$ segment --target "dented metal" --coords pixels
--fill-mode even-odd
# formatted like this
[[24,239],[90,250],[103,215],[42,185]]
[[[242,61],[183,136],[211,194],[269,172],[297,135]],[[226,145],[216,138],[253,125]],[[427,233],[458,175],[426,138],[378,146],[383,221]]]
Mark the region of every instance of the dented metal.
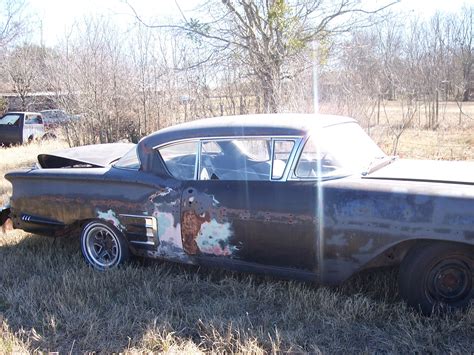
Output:
[[12,218],[14,227],[39,234],[61,235],[73,225],[79,229],[83,223],[92,219],[99,219],[112,225],[124,234],[133,254],[194,264],[215,265],[239,270],[272,273],[282,276],[315,280],[327,284],[338,284],[365,267],[397,264],[414,243],[423,240],[449,241],[474,246],[474,187],[460,180],[455,183],[446,182],[410,181],[383,175],[384,167],[365,178],[356,174],[334,176],[329,179],[299,179],[293,174],[302,146],[295,145],[285,168],[287,181],[192,180],[183,182],[170,175],[156,147],[166,143],[186,139],[193,140],[240,136],[279,137],[300,137],[301,143],[313,132],[323,132],[326,126],[354,121],[346,118],[332,119],[327,117],[309,124],[289,122],[284,124],[252,122],[240,129],[235,122],[215,124],[196,123],[161,131],[142,140],[138,145],[140,169],[122,169],[110,166],[100,168],[36,169],[9,173],[6,177],[13,185],[11,209],[1,212],[0,225],[8,217]]

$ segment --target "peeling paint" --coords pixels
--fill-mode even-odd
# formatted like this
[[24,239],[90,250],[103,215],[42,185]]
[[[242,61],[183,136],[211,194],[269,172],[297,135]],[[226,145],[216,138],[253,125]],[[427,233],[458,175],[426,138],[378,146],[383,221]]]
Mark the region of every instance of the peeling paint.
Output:
[[154,193],[149,197],[149,201],[152,202],[158,197],[164,197],[168,195],[172,192],[175,191],[169,187],[165,187],[163,188],[162,188],[158,191]]
[[97,211],[97,217],[110,223],[120,230],[125,230],[125,228],[121,223],[113,210],[110,209],[104,212],[100,211]]
[[196,242],[201,252],[205,254],[210,254],[222,256],[228,256],[238,249],[228,243],[233,234],[230,223],[219,223],[214,219],[208,222],[204,222],[201,226]]
[[183,253],[183,247],[181,237],[181,230],[179,222],[175,226],[175,221],[173,216],[171,213],[163,212],[157,212],[153,215],[157,218],[158,226],[158,237],[160,241],[160,245],[159,249],[160,253],[164,254],[169,253]]

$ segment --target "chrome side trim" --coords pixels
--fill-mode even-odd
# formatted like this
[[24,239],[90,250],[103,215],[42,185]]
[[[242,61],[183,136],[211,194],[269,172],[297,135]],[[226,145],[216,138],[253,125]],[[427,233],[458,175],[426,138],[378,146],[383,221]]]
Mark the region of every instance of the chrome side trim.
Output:
[[130,241],[130,243],[136,244],[145,245],[155,246],[155,243],[151,241],[132,241],[134,240]]
[[156,245],[159,240],[158,231],[158,227],[156,218],[152,216],[139,215],[127,214],[119,214],[120,217],[131,218],[141,218],[145,220],[144,226],[146,230],[145,236],[149,239],[145,242],[139,241],[134,241],[132,240],[129,242],[134,243],[152,245]]
[[118,215],[124,217],[141,218],[155,218],[147,215],[141,215],[125,214],[120,214]]

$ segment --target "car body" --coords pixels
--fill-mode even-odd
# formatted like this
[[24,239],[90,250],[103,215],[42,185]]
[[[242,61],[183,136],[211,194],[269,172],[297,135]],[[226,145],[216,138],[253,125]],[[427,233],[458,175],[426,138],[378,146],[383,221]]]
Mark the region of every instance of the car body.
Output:
[[71,115],[62,110],[58,109],[51,109],[47,110],[43,110],[39,112],[43,117],[44,123],[47,130],[54,130],[61,126],[69,122],[80,119],[80,115]]
[[8,112],[1,117],[0,118],[0,145],[6,145],[21,144],[32,141],[34,139],[42,138],[45,132],[43,118],[41,114],[36,112]]
[[3,220],[10,216],[16,229],[53,236],[64,235],[76,229],[81,230],[81,248],[87,262],[98,269],[107,269],[121,264],[130,254],[191,264],[217,266],[240,271],[261,272],[288,278],[310,280],[329,285],[340,284],[361,270],[380,266],[401,265],[400,284],[402,295],[409,303],[427,313],[442,304],[452,308],[466,308],[473,297],[474,219],[474,163],[459,162],[405,161],[384,154],[353,119],[335,116],[292,114],[221,117],[190,122],[163,129],[144,138],[119,160],[111,164],[128,146],[111,156],[112,149],[99,146],[68,150],[61,154],[39,156],[39,168],[8,173],[6,177],[13,185],[11,206],[3,211]]

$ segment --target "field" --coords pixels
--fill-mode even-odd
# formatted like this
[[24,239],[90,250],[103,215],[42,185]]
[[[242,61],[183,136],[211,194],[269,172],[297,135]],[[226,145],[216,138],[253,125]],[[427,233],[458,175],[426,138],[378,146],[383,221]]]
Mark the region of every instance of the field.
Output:
[[[407,308],[400,299],[397,289],[397,269],[390,269],[363,273],[336,288],[319,287],[313,284],[151,261],[144,263],[131,263],[120,269],[104,273],[96,272],[86,267],[82,259],[77,236],[56,240],[16,231],[9,231],[0,237],[0,353],[45,351],[59,351],[63,353],[108,352],[138,353],[151,351],[176,353],[217,352],[241,352],[264,353],[272,352],[373,353],[377,352],[474,353],[474,306],[466,313],[426,318]],[[405,157],[443,159],[474,159],[474,135],[471,128],[440,128],[436,132],[410,128],[400,137],[398,155]],[[37,154],[66,147],[63,141],[0,149],[0,202],[6,202],[12,188],[3,177],[4,173],[14,168],[33,165]],[[384,127],[376,127],[371,133],[388,153],[392,149],[392,138]]]

